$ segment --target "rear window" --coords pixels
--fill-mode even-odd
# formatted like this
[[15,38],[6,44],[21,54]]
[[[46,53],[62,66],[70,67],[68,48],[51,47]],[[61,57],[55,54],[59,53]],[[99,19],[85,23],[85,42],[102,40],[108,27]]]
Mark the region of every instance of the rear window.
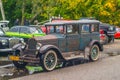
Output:
[[19,32],[19,28],[15,27],[14,27],[10,29],[10,32]]

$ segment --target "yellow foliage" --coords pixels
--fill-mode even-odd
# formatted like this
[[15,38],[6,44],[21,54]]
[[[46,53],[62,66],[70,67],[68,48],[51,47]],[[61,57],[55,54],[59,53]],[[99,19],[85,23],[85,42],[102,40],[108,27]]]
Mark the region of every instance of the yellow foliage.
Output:
[[115,4],[111,2],[107,2],[104,6],[105,8],[109,8],[111,11],[115,11],[116,10],[115,5]]
[[100,14],[102,16],[110,16],[110,13],[106,11],[101,11]]

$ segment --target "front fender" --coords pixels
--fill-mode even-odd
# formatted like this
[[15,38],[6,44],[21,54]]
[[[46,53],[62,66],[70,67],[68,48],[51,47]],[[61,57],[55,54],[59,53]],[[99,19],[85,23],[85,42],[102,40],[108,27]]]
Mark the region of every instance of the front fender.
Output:
[[45,45],[40,48],[40,53],[44,53],[50,49],[57,49],[60,53],[60,51],[56,46],[52,45]]
[[39,54],[44,54],[45,53],[49,50],[51,49],[55,51],[57,55],[60,59],[64,59],[64,58],[61,53],[61,52],[58,47],[57,47],[53,45],[45,45],[41,47],[39,51],[41,53]]
[[14,50],[18,50],[16,49],[21,50],[21,48],[22,44],[20,43],[15,45],[11,48]]

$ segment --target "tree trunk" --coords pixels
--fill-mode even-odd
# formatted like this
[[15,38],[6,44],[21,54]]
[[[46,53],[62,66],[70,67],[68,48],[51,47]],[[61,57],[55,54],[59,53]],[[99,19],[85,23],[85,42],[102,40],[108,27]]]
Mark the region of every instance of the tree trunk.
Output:
[[39,12],[38,12],[31,18],[30,23],[34,21],[33,20],[41,13]]
[[21,25],[25,25],[24,24],[25,15],[24,17],[25,8],[25,0],[23,0],[22,7],[22,16]]
[[0,7],[3,20],[5,20],[5,16],[3,7],[2,2],[1,0],[0,1]]

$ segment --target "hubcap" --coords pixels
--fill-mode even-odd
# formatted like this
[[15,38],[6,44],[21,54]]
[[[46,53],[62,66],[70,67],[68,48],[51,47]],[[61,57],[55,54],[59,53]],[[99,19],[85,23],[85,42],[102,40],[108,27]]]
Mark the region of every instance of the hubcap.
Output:
[[98,51],[97,47],[94,47],[92,50],[92,51],[91,55],[92,59],[96,59],[98,56]]
[[55,66],[56,60],[55,55],[53,53],[49,53],[46,57],[45,63],[47,68],[53,68],[54,64]]

